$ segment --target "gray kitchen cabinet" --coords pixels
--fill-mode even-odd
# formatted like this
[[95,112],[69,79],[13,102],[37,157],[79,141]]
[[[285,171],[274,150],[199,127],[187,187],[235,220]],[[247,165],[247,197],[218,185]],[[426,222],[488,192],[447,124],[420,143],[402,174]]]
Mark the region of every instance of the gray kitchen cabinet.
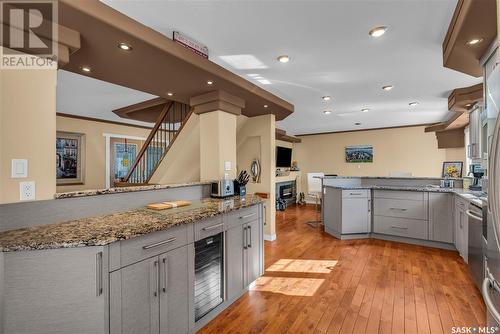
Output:
[[371,190],[365,189],[343,190],[330,187],[324,187],[324,194],[323,219],[326,232],[340,238],[344,235],[367,234],[371,232]]
[[237,297],[244,289],[244,264],[243,266],[244,258],[244,235],[246,234],[246,230],[244,230],[242,225],[230,228],[226,232],[226,280],[227,278],[226,284],[227,298],[230,299]]
[[246,280],[245,285],[246,286],[255,281],[261,274],[261,257],[262,247],[261,243],[262,237],[262,232],[260,229],[261,224],[259,220],[257,220],[246,224],[248,241],[247,242],[247,247],[243,249],[246,251],[247,265],[244,271]]
[[2,302],[3,306],[3,327],[4,333],[34,333],[61,334],[74,333],[85,334],[108,333],[107,310],[107,254],[106,247],[82,247],[80,248],[64,248],[49,250],[42,250],[7,252],[3,254],[4,261],[3,294]]
[[481,107],[477,104],[469,113],[469,144],[467,148],[467,154],[468,158],[473,159],[481,159],[481,150],[480,146],[481,136]]
[[371,213],[370,205],[371,199],[367,198],[342,198],[342,234],[366,233],[370,232]]
[[231,299],[239,295],[252,282],[262,275],[263,257],[263,238],[262,221],[259,217],[259,215],[255,215],[253,221],[242,223],[240,222],[245,220],[240,217],[246,217],[247,215],[240,216],[228,216],[227,226],[231,226],[226,232],[226,284],[227,298]]
[[187,245],[122,268],[110,274],[110,333],[130,334],[141,333],[160,334],[169,333],[188,333],[188,267]]
[[453,195],[449,193],[431,193],[429,195],[429,239],[435,241],[450,243],[454,243],[454,232],[453,209]]
[[468,218],[466,214],[466,211],[468,207],[468,202],[462,198],[456,197],[455,204],[454,214],[455,226],[455,245],[457,250],[466,263],[468,261]]
[[159,293],[160,297],[160,334],[167,334],[188,333],[188,292],[189,288],[188,283],[188,256],[187,245],[171,251],[165,254],[159,256],[160,272],[160,289]]
[[138,333],[151,334],[159,334],[159,293],[158,289],[159,263],[158,256],[124,267],[110,274],[110,333],[133,334]]

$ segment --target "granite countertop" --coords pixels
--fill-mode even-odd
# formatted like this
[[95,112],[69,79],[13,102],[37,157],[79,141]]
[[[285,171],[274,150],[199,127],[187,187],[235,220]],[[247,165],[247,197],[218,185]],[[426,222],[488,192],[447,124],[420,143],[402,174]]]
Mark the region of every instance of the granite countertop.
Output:
[[0,251],[5,252],[27,250],[35,250],[92,246],[103,246],[121,240],[125,240],[154,232],[168,229],[181,224],[189,224],[200,220],[261,203],[263,201],[260,197],[248,195],[244,200],[238,197],[230,199],[206,199],[195,201],[189,206],[160,211],[143,208],[112,214],[87,218],[66,222],[0,232]]
[[108,194],[121,193],[143,191],[164,189],[185,187],[201,185],[206,185],[211,184],[212,181],[199,181],[197,182],[192,182],[176,184],[163,184],[149,185],[139,186],[121,187],[98,189],[94,189],[77,191],[60,193],[56,193],[54,196],[55,199],[71,198],[101,195]]
[[[441,180],[444,178],[442,177],[425,177],[407,176],[403,176],[399,177],[395,176],[330,176],[326,175],[322,177],[318,176],[317,178],[326,179],[393,179],[395,180],[400,179],[404,179],[413,180],[411,179],[420,180]],[[449,178],[452,180],[461,180],[461,178]]]
[[346,190],[366,189],[377,190],[387,190],[410,191],[432,192],[445,193],[453,193],[467,200],[476,204],[481,205],[482,203],[482,199],[485,198],[482,193],[478,192],[471,191],[460,188],[443,188],[436,186],[396,186],[374,185],[341,185],[337,186],[333,185],[324,185],[324,187]]

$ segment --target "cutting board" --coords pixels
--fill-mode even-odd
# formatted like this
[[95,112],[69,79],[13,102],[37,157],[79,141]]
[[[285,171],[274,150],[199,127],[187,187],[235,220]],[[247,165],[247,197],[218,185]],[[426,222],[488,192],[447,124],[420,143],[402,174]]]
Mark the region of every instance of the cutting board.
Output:
[[164,210],[179,207],[187,206],[191,204],[191,203],[192,202],[188,201],[178,200],[180,201],[175,201],[165,202],[150,204],[146,206],[148,209],[157,210]]

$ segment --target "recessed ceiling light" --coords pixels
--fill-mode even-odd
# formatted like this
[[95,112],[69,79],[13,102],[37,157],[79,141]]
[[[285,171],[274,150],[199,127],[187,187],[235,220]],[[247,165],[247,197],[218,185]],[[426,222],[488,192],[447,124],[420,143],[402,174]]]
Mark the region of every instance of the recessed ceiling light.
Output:
[[214,82],[210,80],[208,80],[207,83],[208,85],[212,85]]
[[171,92],[168,92],[167,94],[168,96],[172,96],[175,95]]
[[87,72],[88,73],[92,71],[92,69],[88,66],[82,66],[81,69],[83,72]]
[[475,38],[470,40],[466,43],[469,45],[475,45],[483,41],[483,38]]
[[409,105],[410,106],[416,106],[420,103],[416,101],[412,101],[414,102],[410,102]]
[[290,59],[288,55],[282,55],[278,57],[277,56],[277,60],[282,63],[286,63],[289,62]]
[[384,35],[387,29],[387,27],[385,26],[378,26],[380,27],[376,27],[369,31],[369,35],[376,38],[381,36]]
[[393,89],[393,86],[391,85],[385,85],[387,86],[383,86],[382,89],[386,91],[389,91]]
[[353,124],[356,125],[358,126],[362,124],[360,122],[356,122],[356,123]]
[[361,111],[365,113],[371,110],[368,108],[362,108]]
[[118,44],[118,47],[122,50],[127,51],[131,51],[132,49],[131,45],[123,42],[122,42]]
[[325,101],[327,101],[331,100],[331,97],[330,96],[324,96],[321,98]]
[[264,108],[268,108],[268,107],[267,103],[265,106],[264,104]]
[[469,107],[473,104],[469,103],[465,105],[465,107]]
[[328,115],[332,113],[332,111],[330,110],[325,110],[322,112],[326,115]]

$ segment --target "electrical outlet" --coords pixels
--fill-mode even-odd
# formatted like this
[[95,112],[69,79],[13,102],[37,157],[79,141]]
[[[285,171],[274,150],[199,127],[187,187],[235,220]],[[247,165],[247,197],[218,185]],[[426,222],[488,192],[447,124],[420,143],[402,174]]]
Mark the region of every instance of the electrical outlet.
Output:
[[35,200],[36,196],[36,188],[35,183],[34,181],[30,181],[28,182],[20,182],[20,200],[22,201]]

